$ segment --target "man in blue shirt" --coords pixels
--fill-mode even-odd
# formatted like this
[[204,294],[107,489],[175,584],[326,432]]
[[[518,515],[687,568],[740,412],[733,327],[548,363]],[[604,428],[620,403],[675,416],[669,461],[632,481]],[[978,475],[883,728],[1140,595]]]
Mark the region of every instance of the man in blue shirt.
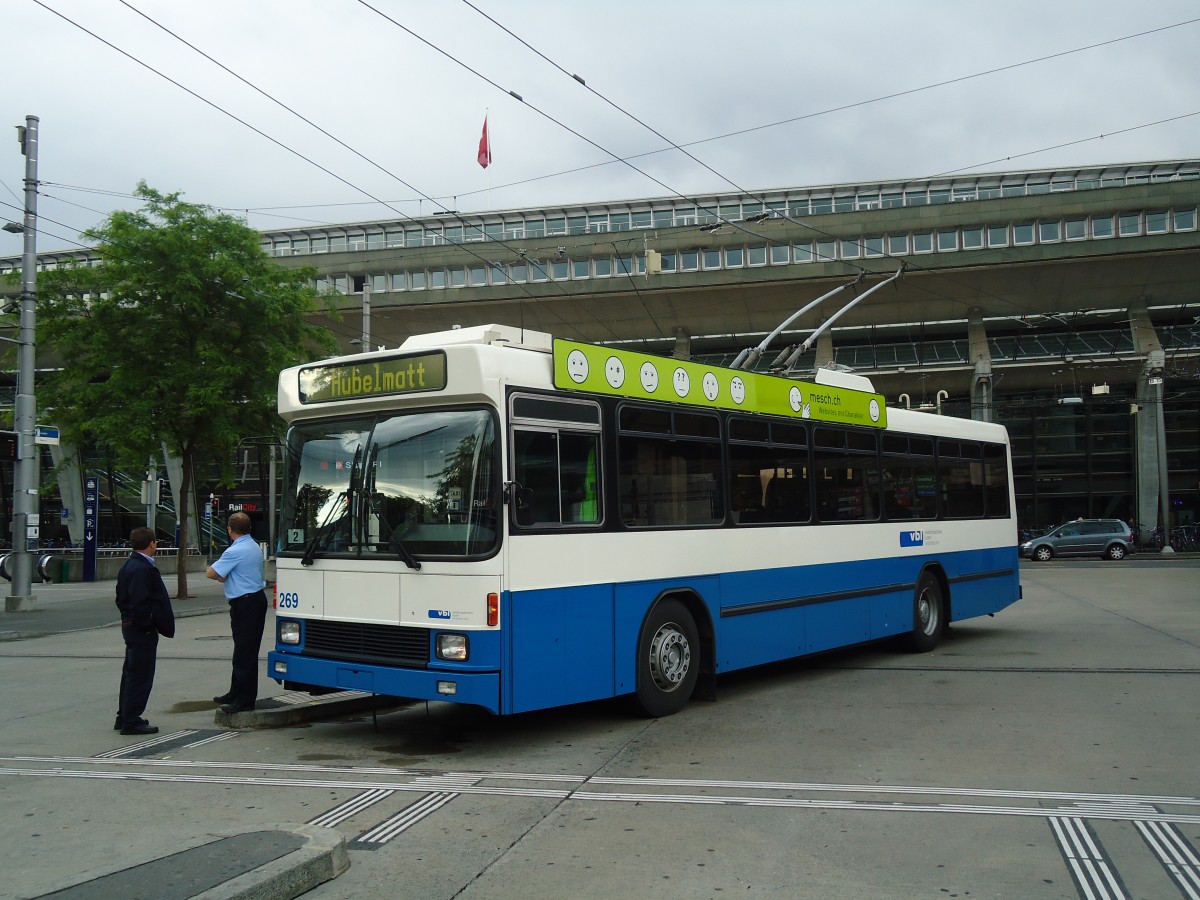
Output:
[[259,545],[251,535],[252,524],[248,514],[238,512],[229,517],[227,528],[231,543],[222,556],[206,569],[207,577],[223,583],[225,596],[229,604],[231,628],[234,642],[231,683],[227,693],[213,698],[223,711],[230,714],[254,709],[257,698],[258,676],[258,656],[265,625],[267,602],[264,590],[263,559]]

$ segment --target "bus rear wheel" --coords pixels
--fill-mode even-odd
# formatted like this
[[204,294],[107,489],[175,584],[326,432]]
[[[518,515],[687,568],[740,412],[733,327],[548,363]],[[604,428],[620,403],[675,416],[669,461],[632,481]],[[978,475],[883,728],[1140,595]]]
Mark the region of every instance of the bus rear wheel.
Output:
[[657,604],[651,611],[642,627],[637,646],[637,676],[636,703],[647,716],[656,717],[671,715],[682,709],[691,697],[698,679],[700,667],[698,631],[691,615],[681,601],[668,599]]
[[921,574],[914,592],[913,627],[909,640],[909,644],[914,652],[927,652],[933,650],[939,642],[945,627],[945,606],[941,583],[933,573],[926,571]]

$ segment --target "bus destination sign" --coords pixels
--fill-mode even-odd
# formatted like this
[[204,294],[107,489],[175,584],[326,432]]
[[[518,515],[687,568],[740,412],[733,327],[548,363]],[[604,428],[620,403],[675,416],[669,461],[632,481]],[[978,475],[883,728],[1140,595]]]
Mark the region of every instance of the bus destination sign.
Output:
[[299,372],[299,396],[302,403],[331,402],[441,390],[446,387],[446,358],[443,351],[429,353],[326,365],[303,367]]
[[884,396],[842,387],[798,381],[782,377],[719,367],[562,340],[554,340],[554,383],[557,388],[723,409],[752,412],[880,428],[886,427],[886,409]]

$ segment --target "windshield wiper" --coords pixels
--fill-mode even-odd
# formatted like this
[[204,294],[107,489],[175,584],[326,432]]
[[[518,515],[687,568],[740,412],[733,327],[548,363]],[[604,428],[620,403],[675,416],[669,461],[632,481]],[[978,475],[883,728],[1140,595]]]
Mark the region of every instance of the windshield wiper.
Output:
[[344,498],[349,499],[349,491],[341,491],[321,522],[316,528],[312,537],[307,544],[301,559],[301,566],[312,566],[317,545],[324,532],[325,528],[329,525],[334,514],[343,507],[340,501]]
[[[365,531],[370,501],[375,495],[378,459],[381,448],[380,444],[374,444],[368,454],[364,468],[362,495],[363,507],[362,526]],[[421,565],[396,535],[396,528],[389,537],[388,548],[394,550],[408,567],[416,571],[421,570]]]
[[408,549],[404,546],[403,542],[397,539],[392,539],[390,542],[391,547],[394,548],[401,559],[410,568],[416,571],[420,571],[421,567],[421,563],[414,558]]

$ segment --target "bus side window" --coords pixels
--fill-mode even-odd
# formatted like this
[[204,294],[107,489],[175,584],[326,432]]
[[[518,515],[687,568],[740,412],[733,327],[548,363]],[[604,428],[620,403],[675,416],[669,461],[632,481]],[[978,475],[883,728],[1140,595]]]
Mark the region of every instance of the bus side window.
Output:
[[515,524],[522,527],[551,526],[569,524],[593,524],[599,522],[598,435],[546,430],[518,429],[514,432],[514,479],[520,486],[514,517]]
[[597,438],[593,435],[564,434],[560,434],[561,442],[560,451],[561,469],[563,522],[579,524],[596,523],[599,519],[599,496],[597,462]]

